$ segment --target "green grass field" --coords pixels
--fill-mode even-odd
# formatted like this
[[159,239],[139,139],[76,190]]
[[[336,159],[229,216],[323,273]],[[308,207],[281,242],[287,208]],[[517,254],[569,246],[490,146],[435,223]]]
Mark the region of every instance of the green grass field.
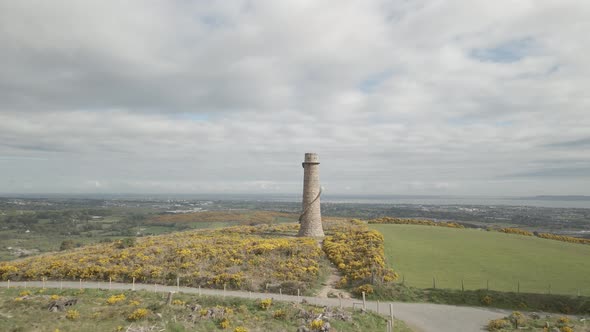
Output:
[[369,225],[384,234],[385,241],[385,253],[388,264],[404,278],[407,285],[423,288],[431,288],[435,277],[437,288],[461,289],[461,283],[463,279],[465,289],[486,289],[488,279],[490,289],[502,291],[516,291],[520,282],[520,292],[545,293],[562,294],[576,295],[580,291],[581,295],[590,296],[590,246],[517,235],[468,229],[462,229],[409,225]]

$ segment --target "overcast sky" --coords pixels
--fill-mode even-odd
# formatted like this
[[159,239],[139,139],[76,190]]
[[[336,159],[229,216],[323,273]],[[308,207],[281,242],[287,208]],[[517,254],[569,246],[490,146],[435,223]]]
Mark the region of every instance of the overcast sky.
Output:
[[548,194],[590,194],[590,0],[344,1],[170,1],[54,1],[0,0],[0,193],[300,193],[302,186],[304,152],[319,153],[322,185],[329,194],[541,195]]

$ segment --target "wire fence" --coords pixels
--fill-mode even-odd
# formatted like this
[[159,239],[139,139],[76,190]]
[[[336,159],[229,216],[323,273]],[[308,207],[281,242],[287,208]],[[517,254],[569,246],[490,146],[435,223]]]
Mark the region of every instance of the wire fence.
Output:
[[492,278],[488,279],[482,278],[463,278],[459,279],[440,277],[434,275],[430,278],[420,277],[416,278],[400,275],[399,282],[405,285],[425,289],[443,289],[469,291],[476,290],[483,290],[520,293],[547,294],[577,296],[590,296],[590,277],[587,277],[578,284],[570,284],[555,280],[549,281],[541,279],[526,279],[512,278],[500,280]]

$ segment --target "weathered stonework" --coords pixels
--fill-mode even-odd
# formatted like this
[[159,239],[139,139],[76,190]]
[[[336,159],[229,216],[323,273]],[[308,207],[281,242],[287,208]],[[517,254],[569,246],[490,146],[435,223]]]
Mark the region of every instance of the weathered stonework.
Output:
[[313,153],[306,153],[304,161],[302,165],[304,169],[304,183],[303,190],[302,213],[299,219],[300,223],[300,228],[298,236],[303,237],[323,237],[324,235],[321,218],[320,199],[321,189],[319,179],[319,159],[317,154]]

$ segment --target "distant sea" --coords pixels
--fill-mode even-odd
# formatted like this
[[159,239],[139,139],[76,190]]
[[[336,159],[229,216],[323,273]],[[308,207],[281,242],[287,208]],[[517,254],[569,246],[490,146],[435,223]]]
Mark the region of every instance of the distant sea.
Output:
[[[337,195],[323,194],[321,198],[323,203],[346,203],[369,204],[389,204],[402,205],[406,204],[419,205],[457,205],[502,206],[527,206],[557,208],[585,208],[590,209],[590,196],[532,196],[528,197],[476,196],[450,196],[416,195]],[[4,194],[0,195],[4,197],[43,198],[117,199],[144,200],[231,200],[254,201],[300,202],[301,196],[297,194],[177,194],[88,194]]]
[[475,196],[404,196],[400,195],[392,196],[347,197],[327,196],[322,198],[322,202],[345,203],[389,204],[437,205],[453,205],[508,206],[527,206],[557,208],[590,208],[590,196],[544,196],[522,197],[497,197]]

